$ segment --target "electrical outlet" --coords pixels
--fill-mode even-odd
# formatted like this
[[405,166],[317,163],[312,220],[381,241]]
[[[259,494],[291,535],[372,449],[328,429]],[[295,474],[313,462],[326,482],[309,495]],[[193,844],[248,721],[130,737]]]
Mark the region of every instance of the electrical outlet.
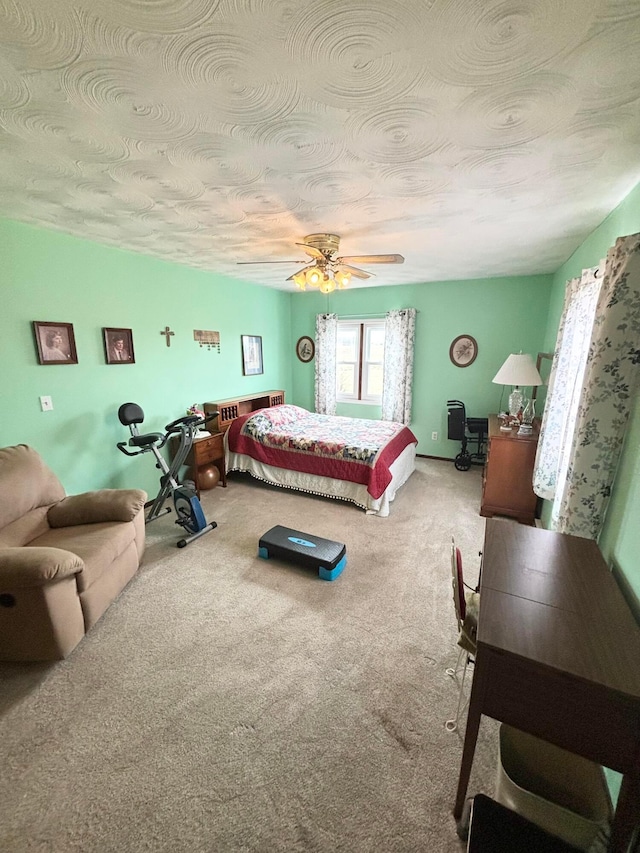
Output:
[[53,405],[51,396],[40,396],[40,400],[41,410],[44,412],[53,410]]
[[437,441],[438,439],[438,433],[437,431],[433,431],[431,435],[431,437],[433,441]]

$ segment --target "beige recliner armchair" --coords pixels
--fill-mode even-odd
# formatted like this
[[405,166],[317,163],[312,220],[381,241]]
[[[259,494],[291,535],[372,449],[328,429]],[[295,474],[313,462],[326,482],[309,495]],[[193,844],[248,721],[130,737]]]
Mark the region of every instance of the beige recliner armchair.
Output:
[[0,660],[11,661],[55,660],[65,658],[100,617],[137,571],[145,546],[144,507],[148,495],[142,490],[108,489],[67,497],[61,483],[35,450],[23,444],[0,449]]

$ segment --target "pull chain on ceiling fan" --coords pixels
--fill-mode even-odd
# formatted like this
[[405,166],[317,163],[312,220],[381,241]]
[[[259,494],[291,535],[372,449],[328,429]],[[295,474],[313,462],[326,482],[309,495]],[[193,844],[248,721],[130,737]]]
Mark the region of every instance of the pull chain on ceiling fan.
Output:
[[[322,293],[330,293],[337,288],[342,289],[347,286],[352,277],[363,279],[371,278],[372,274],[352,264],[372,264],[387,263],[400,264],[404,262],[404,256],[397,254],[390,254],[334,257],[339,248],[340,236],[332,234],[319,233],[306,236],[303,243],[297,243],[314,261],[286,279],[295,283],[300,290],[305,290],[307,285],[318,288]],[[241,264],[276,263],[306,263],[303,261],[257,261],[253,262],[237,262]]]

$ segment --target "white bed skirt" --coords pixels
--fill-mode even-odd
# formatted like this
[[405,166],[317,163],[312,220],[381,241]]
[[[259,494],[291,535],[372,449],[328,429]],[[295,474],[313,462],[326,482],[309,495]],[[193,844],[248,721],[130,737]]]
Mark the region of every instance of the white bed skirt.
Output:
[[227,445],[227,436],[225,432],[225,459],[227,472],[234,471],[249,473],[254,477],[274,485],[322,496],[349,501],[366,510],[367,514],[385,517],[389,515],[389,506],[399,488],[404,484],[415,469],[415,460],[416,448],[414,444],[408,445],[389,468],[393,478],[384,493],[377,499],[372,498],[364,485],[341,480],[274,467],[255,460],[246,455],[230,452]]

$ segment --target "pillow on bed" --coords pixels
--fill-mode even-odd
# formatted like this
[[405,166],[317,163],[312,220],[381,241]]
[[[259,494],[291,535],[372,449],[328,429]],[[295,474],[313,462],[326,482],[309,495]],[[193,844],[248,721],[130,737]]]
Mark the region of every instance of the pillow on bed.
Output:
[[260,415],[264,417],[265,421],[277,427],[297,422],[301,413],[308,414],[308,411],[304,408],[289,404],[282,405],[261,410]]

